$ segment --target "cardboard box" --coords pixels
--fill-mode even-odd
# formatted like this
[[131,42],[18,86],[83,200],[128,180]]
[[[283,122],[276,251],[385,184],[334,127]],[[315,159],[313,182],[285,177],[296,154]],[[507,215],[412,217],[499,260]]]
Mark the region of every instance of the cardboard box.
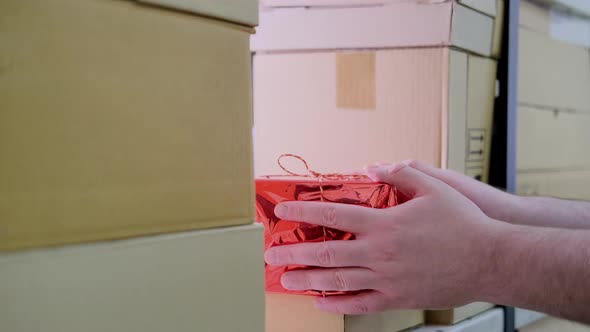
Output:
[[230,21],[250,26],[256,26],[258,23],[258,0],[131,0],[149,4],[190,12]]
[[[307,7],[346,6],[378,6],[404,1],[402,0],[259,0],[260,5],[263,7]],[[458,0],[459,3],[486,14],[495,18],[497,11],[497,0]]]
[[517,190],[518,194],[528,196],[546,196],[567,199],[590,200],[590,169],[583,169],[579,170],[571,169],[556,169],[558,170],[534,171],[519,171],[517,175]]
[[552,10],[551,15],[551,22],[550,33],[552,38],[576,45],[586,48],[590,48],[590,18],[582,18],[573,14],[556,10]]
[[447,310],[425,311],[425,320],[427,324],[434,325],[453,325],[464,320],[475,316],[489,309],[494,307],[494,305],[488,303],[478,302],[461,307],[453,309]]
[[253,194],[251,134],[251,61],[249,49],[250,28],[182,12],[120,0],[54,0],[50,1],[11,0],[0,2],[2,49],[0,55],[0,250],[63,244],[250,223],[253,219]]
[[230,331],[261,332],[264,328],[264,296],[262,246],[262,228],[257,225],[249,225],[122,241],[70,246],[57,249],[34,250],[0,255],[0,330],[14,332],[42,331],[47,332],[124,332],[133,331],[156,332],[173,330],[178,332],[191,331],[223,332]]
[[313,169],[322,172],[348,172],[361,169],[366,164],[383,161],[399,161],[412,157],[439,166],[455,169],[486,181],[488,171],[496,71],[496,61],[444,48],[422,48],[418,49],[388,49],[372,51],[347,51],[280,54],[254,54],[255,130],[255,170],[257,175],[281,173],[275,160],[283,153],[293,153],[306,157]]
[[453,326],[427,326],[414,330],[414,332],[504,332],[504,311],[501,309],[494,309],[481,314],[480,314]]
[[541,313],[533,311],[523,309],[519,308],[515,308],[515,328],[519,329],[525,326],[543,318],[546,317],[546,314]]
[[520,27],[540,33],[548,37],[550,33],[550,11],[547,7],[540,5],[536,2],[532,0],[520,0],[519,25]]
[[352,316],[327,313],[317,310],[313,304],[314,298],[309,296],[266,293],[266,332],[290,332],[311,331],[334,332],[390,332],[403,330],[423,323],[423,313],[419,311],[393,311],[377,314],[362,316]]
[[590,58],[590,50],[552,39],[542,34],[521,28],[520,33],[519,64],[519,103],[529,106],[546,106],[564,110],[590,111]]
[[562,332],[586,332],[590,331],[590,327],[575,323],[550,317],[548,317],[543,319],[529,325],[523,327],[518,330],[521,332],[553,332],[557,331]]
[[260,13],[260,26],[252,39],[252,48],[256,51],[332,50],[337,49],[364,48],[375,48],[441,46],[453,46],[485,56],[491,56],[494,30],[494,17],[485,14],[453,1],[435,2],[406,1],[388,3],[378,6],[342,7],[306,7],[284,8],[265,8]]
[[518,111],[518,170],[551,170],[572,168],[577,169],[590,168],[590,155],[588,151],[590,147],[590,113],[584,112],[569,112],[523,106],[519,106]]

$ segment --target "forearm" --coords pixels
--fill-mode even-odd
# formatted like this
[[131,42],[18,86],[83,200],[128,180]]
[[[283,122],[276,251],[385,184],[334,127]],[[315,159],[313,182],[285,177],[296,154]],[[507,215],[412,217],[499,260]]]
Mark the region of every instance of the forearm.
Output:
[[562,200],[553,198],[533,197],[518,197],[514,196],[514,202],[511,215],[505,220],[514,224],[550,227],[578,229],[590,229],[590,203],[588,202]]
[[482,287],[486,296],[481,300],[544,312],[551,315],[590,324],[590,230],[571,230],[511,225],[505,224],[496,226],[493,232],[494,242],[489,277]]

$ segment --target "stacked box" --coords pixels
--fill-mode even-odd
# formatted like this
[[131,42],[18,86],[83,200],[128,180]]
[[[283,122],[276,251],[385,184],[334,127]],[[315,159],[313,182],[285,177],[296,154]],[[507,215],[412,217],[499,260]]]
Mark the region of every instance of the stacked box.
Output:
[[481,313],[453,326],[446,326],[442,325],[438,326],[428,326],[414,330],[414,332],[501,332],[505,331],[504,320],[504,310],[498,308]]
[[[564,19],[558,11],[537,6],[533,3],[523,2],[521,10],[519,78],[518,153],[518,193],[526,195],[554,196],[571,199],[590,200],[590,159],[587,152],[590,147],[590,94],[590,49],[564,40],[557,40],[556,32],[570,21]],[[590,36],[581,29],[575,29],[582,32],[580,36]],[[556,14],[561,16],[556,22]],[[575,34],[559,32],[571,36]],[[582,18],[575,18],[576,22]]]
[[[499,54],[503,1],[459,1],[429,2],[329,0],[299,0],[281,1],[265,0],[262,4],[260,25],[252,39],[254,71],[254,106],[255,170],[257,175],[278,174],[277,157],[284,153],[295,153],[312,162],[316,171],[329,173],[355,171],[370,163],[415,158],[438,166],[457,170],[484,181],[488,178],[493,108],[496,89],[496,58]],[[316,313],[313,319],[326,324],[334,331],[350,330],[352,322],[359,322],[359,327],[379,331],[393,331],[419,324],[423,317],[411,311],[406,313],[387,313],[362,319]],[[269,332],[278,331],[277,318],[286,315],[279,305],[270,306],[269,296],[296,307],[299,303],[303,308],[289,311],[293,319],[301,324],[315,324],[310,321],[311,301],[294,296],[267,294],[267,324]],[[474,304],[461,309],[442,311],[442,317],[449,317],[445,323],[450,324],[490,308],[492,304]]]
[[167,331],[262,331],[264,323],[262,228],[253,224],[252,114],[250,37],[258,18],[256,0],[145,0],[8,0],[0,2],[0,281],[0,331]]

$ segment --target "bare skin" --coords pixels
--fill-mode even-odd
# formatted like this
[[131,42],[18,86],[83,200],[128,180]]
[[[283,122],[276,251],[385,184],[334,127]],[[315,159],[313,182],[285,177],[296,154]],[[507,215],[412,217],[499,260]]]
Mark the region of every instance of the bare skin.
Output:
[[283,276],[282,283],[287,289],[300,290],[307,289],[349,291],[362,291],[357,295],[318,298],[316,304],[321,310],[349,314],[361,314],[391,309],[439,309],[460,306],[478,300],[542,311],[557,316],[590,324],[590,230],[559,229],[524,225],[552,226],[564,217],[569,228],[590,228],[584,207],[569,208],[570,202],[558,202],[551,208],[544,202],[516,198],[454,173],[443,171],[415,162],[406,162],[395,165],[380,165],[367,168],[367,174],[375,180],[392,184],[412,199],[408,202],[390,209],[380,210],[348,205],[312,202],[288,202],[278,205],[275,212],[281,218],[331,227],[356,233],[356,241],[332,241],[324,243],[309,243],[271,248],[266,254],[267,263],[275,265],[301,264],[319,267],[313,270],[289,272]]

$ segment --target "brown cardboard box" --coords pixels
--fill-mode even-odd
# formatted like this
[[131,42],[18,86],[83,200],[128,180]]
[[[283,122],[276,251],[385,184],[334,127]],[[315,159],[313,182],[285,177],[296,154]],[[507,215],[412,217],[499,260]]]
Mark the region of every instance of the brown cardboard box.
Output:
[[0,172],[0,250],[119,238],[166,232],[250,223],[253,218],[253,187],[251,158],[251,66],[249,48],[250,28],[177,11],[120,0],[9,0],[0,2]]
[[260,25],[252,39],[252,46],[254,51],[271,51],[326,50],[359,48],[363,49],[436,46],[452,46],[484,56],[491,56],[494,40],[494,17],[473,9],[455,1],[393,1],[377,6],[338,6],[279,8],[266,8],[260,12]]
[[314,297],[293,295],[266,293],[266,332],[290,332],[311,331],[334,332],[393,332],[403,330],[423,323],[423,313],[419,311],[392,311],[378,314],[363,316],[353,316],[334,314],[319,311],[313,306]]
[[452,325],[464,320],[472,317],[495,306],[488,303],[473,303],[465,306],[453,309],[448,310],[432,311],[425,311],[425,320],[427,324],[442,325]]
[[590,148],[590,112],[574,112],[560,111],[548,108],[541,108],[520,106],[518,110],[518,170],[536,170],[579,169],[590,168],[590,156],[588,152]]
[[521,27],[520,32],[519,63],[519,101],[520,105],[550,107],[562,110],[585,111],[590,111],[590,60],[590,50],[585,48],[554,40],[545,35]]
[[127,332],[131,331],[160,332],[164,331],[187,332],[191,331],[224,332],[228,331],[255,332],[264,331],[264,263],[262,257],[262,229],[258,224],[196,231],[113,242],[67,246],[62,248],[0,254],[0,330],[14,332],[42,331],[47,332]]
[[590,332],[590,327],[563,320],[557,319],[558,318],[547,317],[524,327],[518,330],[521,332],[553,332],[557,331],[562,332]]
[[487,180],[495,87],[496,61],[444,48],[421,48],[417,49],[388,49],[372,51],[346,51],[279,54],[256,54],[254,58],[255,110],[255,169],[257,175],[276,174],[279,170],[275,160],[282,153],[294,153],[305,157],[316,170],[323,172],[345,172],[362,168],[366,164],[383,161],[397,161],[412,157],[439,166],[452,168],[483,180]]

